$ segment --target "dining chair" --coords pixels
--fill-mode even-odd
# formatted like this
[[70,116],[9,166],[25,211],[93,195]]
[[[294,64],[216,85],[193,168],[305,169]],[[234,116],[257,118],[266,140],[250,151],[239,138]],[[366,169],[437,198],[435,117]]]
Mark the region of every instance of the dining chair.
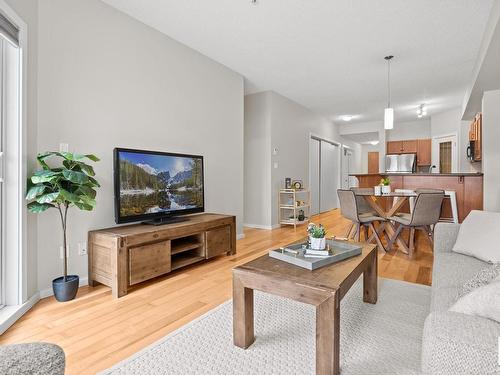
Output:
[[[444,198],[444,191],[424,189],[416,190],[417,195],[412,213],[398,213],[388,218],[389,225],[393,226],[394,234],[390,240],[387,249],[391,249],[393,244],[401,234],[403,229],[410,229],[408,241],[409,256],[412,257],[415,248],[414,244],[415,234],[415,230],[422,230],[425,234],[433,247],[433,226],[439,221],[442,203]],[[395,228],[393,222],[397,223],[399,227]]]
[[[339,200],[342,216],[351,221],[356,227],[356,231],[354,237],[355,241],[360,241],[360,235],[361,227],[366,228],[365,235],[365,242],[371,242],[375,239],[379,249],[385,251],[385,247],[383,245],[378,232],[374,226],[374,222],[386,222],[385,218],[376,215],[371,212],[360,213],[357,198],[353,190],[348,190],[338,189],[337,192]],[[368,238],[368,229],[371,229],[372,235]]]
[[[374,194],[374,188],[368,188],[352,187],[350,188],[355,194],[355,196],[359,214],[369,214],[372,216],[377,216],[377,214],[371,206],[367,202],[364,197],[356,194],[362,193],[367,194]],[[354,221],[350,227],[347,233],[346,237],[350,238],[350,234],[355,226]],[[368,229],[365,225],[365,237],[368,238]],[[379,232],[380,234],[380,229]]]

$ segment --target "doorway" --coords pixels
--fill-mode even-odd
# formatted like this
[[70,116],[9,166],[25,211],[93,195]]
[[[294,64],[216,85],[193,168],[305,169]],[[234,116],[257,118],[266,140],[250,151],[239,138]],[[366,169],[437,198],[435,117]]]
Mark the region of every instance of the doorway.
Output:
[[457,138],[457,134],[450,134],[441,136],[433,137],[432,142],[432,165],[435,166],[434,172],[438,173],[454,173],[458,172]]
[[309,154],[310,187],[311,193],[311,213],[312,215],[328,211],[338,207],[337,190],[339,186],[340,156],[340,145],[329,141],[314,137],[310,137]]
[[341,170],[342,168],[341,185],[342,189],[348,189],[355,186],[355,178],[349,175],[353,172],[354,155],[354,151],[347,146],[342,146],[341,159]]

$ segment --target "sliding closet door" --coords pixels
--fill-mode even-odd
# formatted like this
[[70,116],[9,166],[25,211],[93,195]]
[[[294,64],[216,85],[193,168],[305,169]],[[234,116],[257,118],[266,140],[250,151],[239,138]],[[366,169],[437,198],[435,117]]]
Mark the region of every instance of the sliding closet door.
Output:
[[316,139],[311,138],[309,148],[309,162],[310,180],[311,202],[311,214],[314,215],[320,213],[320,141]]
[[337,190],[339,186],[339,159],[340,157],[339,148],[340,147],[321,140],[320,151],[320,212],[324,212],[338,207]]

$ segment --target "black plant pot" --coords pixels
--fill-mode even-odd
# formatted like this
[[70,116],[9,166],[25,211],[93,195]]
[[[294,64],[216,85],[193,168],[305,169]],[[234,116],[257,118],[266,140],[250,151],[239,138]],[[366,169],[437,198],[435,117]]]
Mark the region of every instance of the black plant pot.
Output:
[[53,290],[56,300],[60,302],[64,302],[69,301],[74,299],[77,293],[79,285],[79,275],[69,275],[65,278],[64,276],[57,278],[52,281]]

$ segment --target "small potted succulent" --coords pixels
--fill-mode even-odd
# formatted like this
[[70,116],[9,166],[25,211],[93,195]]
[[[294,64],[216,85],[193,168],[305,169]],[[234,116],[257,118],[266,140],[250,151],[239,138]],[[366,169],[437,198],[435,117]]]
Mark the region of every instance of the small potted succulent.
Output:
[[382,190],[382,194],[388,194],[391,192],[391,188],[390,184],[391,182],[389,178],[388,177],[384,177],[386,178],[381,179],[380,183]]
[[322,224],[317,225],[311,222],[308,226],[307,232],[308,232],[310,240],[310,245],[311,249],[318,250],[324,250],[326,247],[326,231]]

